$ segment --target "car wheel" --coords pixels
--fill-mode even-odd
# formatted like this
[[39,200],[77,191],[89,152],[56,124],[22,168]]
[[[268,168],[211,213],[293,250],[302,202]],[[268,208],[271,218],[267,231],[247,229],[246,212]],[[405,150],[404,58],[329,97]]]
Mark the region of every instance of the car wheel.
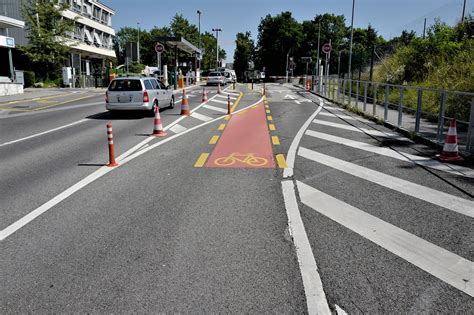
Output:
[[169,103],[169,108],[172,109],[174,108],[174,102],[175,98],[174,100],[174,94],[171,98],[170,105]]

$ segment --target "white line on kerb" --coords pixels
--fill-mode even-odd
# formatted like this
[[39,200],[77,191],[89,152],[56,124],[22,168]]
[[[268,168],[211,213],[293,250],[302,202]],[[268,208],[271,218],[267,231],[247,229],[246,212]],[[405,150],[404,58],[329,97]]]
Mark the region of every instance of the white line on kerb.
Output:
[[316,211],[367,239],[443,281],[473,297],[474,293],[474,263],[408,232],[384,221],[361,210],[322,192],[301,182],[297,181],[297,185],[301,202]]
[[282,188],[283,194],[290,232],[293,238],[303,283],[307,304],[308,314],[331,314],[323,288],[322,282],[319,274],[318,269],[301,217],[296,198],[294,183],[288,179],[282,182]]
[[474,202],[469,200],[452,195],[424,186],[418,184],[376,171],[339,159],[302,147],[298,149],[298,155],[305,158],[313,161],[333,168],[337,170],[360,178],[407,195],[456,212],[472,218],[474,217]]
[[287,166],[283,172],[283,178],[287,178],[293,176],[293,171],[297,149],[306,129],[307,129],[315,117],[320,113],[324,106],[320,98],[318,98],[320,105],[316,110],[308,119],[303,125],[298,132],[292,142],[290,146],[289,150],[287,154],[287,160],[286,158]]
[[[146,147],[146,143],[157,138],[153,137],[149,137],[118,157],[116,160],[120,162],[119,166],[112,168],[104,166],[100,168],[85,178],[59,194],[49,201],[39,207],[4,229],[0,231],[0,241],[2,241],[32,221],[36,218],[50,209],[73,194],[111,171],[119,168],[128,162],[142,155],[151,150],[175,139],[197,129],[222,119],[226,116],[222,116],[196,126],[178,134],[173,135],[150,146]],[[259,101],[255,103],[235,112],[238,113],[255,105],[263,102],[263,96]],[[176,120],[173,124],[163,128],[166,130],[188,116],[182,116]]]

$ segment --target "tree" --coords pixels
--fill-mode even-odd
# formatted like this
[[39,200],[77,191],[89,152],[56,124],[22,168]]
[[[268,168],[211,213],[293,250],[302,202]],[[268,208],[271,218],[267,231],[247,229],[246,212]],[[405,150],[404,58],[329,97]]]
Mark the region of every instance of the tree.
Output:
[[74,24],[74,20],[66,19],[62,17],[62,12],[69,7],[68,5],[57,0],[52,1],[46,0],[25,0],[22,5],[22,11],[30,44],[18,48],[29,58],[33,64],[38,76],[43,79],[56,78],[60,68],[66,58],[69,48],[66,44],[71,44],[71,40],[69,35],[73,30]]
[[[215,36],[209,32],[205,32],[202,36],[202,41],[204,52],[203,58],[201,64],[201,69],[210,69],[216,67],[216,49],[217,41]],[[219,56],[222,60],[226,58],[226,53],[224,49],[219,49]]]
[[256,60],[257,68],[262,69],[265,67],[268,75],[281,75],[285,73],[286,59],[287,53],[291,50],[296,51],[300,48],[303,38],[302,25],[293,18],[290,12],[283,12],[274,17],[268,15],[262,19],[258,28],[258,43],[257,47],[258,51]]
[[236,48],[234,54],[234,69],[236,72],[238,78],[242,78],[246,69],[248,69],[248,62],[253,61],[254,49],[255,51],[254,42],[251,38],[251,32],[247,32],[245,33],[237,33],[236,38]]

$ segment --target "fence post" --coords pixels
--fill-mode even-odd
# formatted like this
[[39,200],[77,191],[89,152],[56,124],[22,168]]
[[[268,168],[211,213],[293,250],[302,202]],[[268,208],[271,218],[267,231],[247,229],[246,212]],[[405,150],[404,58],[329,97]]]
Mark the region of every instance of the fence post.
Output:
[[389,91],[389,87],[387,84],[385,87],[384,110],[384,121],[386,122],[388,119],[388,113]]
[[343,86],[342,101],[343,106],[345,103],[345,95],[346,81],[347,80],[343,79]]
[[350,108],[352,101],[352,79],[349,79],[351,80],[347,80],[349,81],[349,85],[348,100],[348,105]]
[[336,100],[339,101],[340,99],[341,82],[341,79],[338,78],[337,83],[337,93]]
[[402,87],[400,87],[400,95],[398,111],[398,127],[401,127],[402,123],[403,116],[403,112],[404,94],[404,88]]
[[359,91],[360,85],[360,81],[357,81],[356,84],[356,107],[358,110],[359,96]]
[[421,112],[422,106],[423,89],[418,89],[417,107],[416,114],[415,129],[415,133],[419,133],[420,127]]
[[373,96],[373,113],[372,113],[375,118],[376,115],[376,109],[377,97],[377,93],[378,85],[376,84],[374,84],[373,89],[374,89]]
[[446,101],[446,92],[442,92],[441,97],[439,112],[438,119],[438,125],[437,136],[438,142],[442,142],[443,141],[444,125],[444,120]]
[[367,93],[368,85],[367,81],[364,81],[364,98],[363,109],[364,113],[366,111],[367,103]]
[[470,115],[468,131],[467,139],[467,143],[466,150],[470,153],[474,153],[474,97],[471,103]]

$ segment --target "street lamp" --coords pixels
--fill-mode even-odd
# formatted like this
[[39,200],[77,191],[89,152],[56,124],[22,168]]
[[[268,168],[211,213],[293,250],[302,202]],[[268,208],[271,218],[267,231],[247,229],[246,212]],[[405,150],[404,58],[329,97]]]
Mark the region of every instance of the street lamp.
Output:
[[199,41],[199,49],[202,49],[201,42],[201,26],[200,24],[202,11],[198,10],[197,9],[198,19],[199,22],[198,23]]
[[216,70],[217,70],[219,62],[219,56],[218,35],[221,30],[222,32],[222,29],[218,28],[214,28],[211,30],[216,32]]
[[349,61],[348,68],[349,88],[349,105],[351,104],[352,90],[352,81],[351,83],[352,77],[352,73],[351,66],[352,60],[352,55],[353,35],[353,26],[354,16],[355,0],[353,0],[352,12],[351,25],[351,33],[350,42]]

